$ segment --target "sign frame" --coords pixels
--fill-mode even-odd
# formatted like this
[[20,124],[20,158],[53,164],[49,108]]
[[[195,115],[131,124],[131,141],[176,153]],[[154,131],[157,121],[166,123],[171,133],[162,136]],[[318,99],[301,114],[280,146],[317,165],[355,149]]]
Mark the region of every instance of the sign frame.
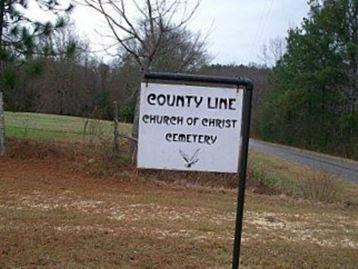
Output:
[[241,140],[239,152],[239,162],[238,166],[239,182],[237,198],[237,203],[235,227],[235,232],[233,248],[232,269],[239,269],[240,260],[241,244],[243,221],[245,196],[246,180],[248,157],[249,141],[251,114],[253,89],[254,87],[251,80],[238,77],[237,78],[210,76],[196,75],[176,73],[148,72],[144,74],[142,82],[147,83],[151,82],[164,83],[192,85],[207,86],[218,86],[229,85],[233,87],[233,90],[242,89],[243,91],[242,117],[241,126]]

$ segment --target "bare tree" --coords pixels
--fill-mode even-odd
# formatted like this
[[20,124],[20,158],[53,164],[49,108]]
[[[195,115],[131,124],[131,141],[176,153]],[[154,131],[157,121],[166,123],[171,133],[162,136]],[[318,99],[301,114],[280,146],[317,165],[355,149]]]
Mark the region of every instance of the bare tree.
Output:
[[[134,0],[130,1],[118,0],[82,0],[90,7],[103,15],[116,42],[128,53],[134,58],[140,70],[141,78],[143,77],[144,73],[148,71],[155,59],[165,34],[170,33],[178,29],[185,27],[198,8],[201,0],[194,1],[182,0]],[[138,138],[139,106],[139,95],[137,90],[137,99],[135,111],[132,135],[134,138]],[[137,16],[133,16],[128,10],[128,4],[132,4],[135,8]],[[136,154],[134,146],[133,158]],[[189,2],[194,3],[190,8]]]
[[[207,53],[205,39],[201,37],[201,33],[195,33],[187,29],[182,28],[163,35],[161,43],[159,47],[155,58],[151,65],[151,71],[182,72],[187,72],[192,73],[196,72],[211,60],[211,56]],[[129,122],[133,122],[134,110],[136,99],[136,93],[140,86],[140,71],[134,59],[127,53],[120,51],[119,56],[112,66],[112,70],[109,88],[110,96],[111,101],[117,101],[121,108],[122,120]]]
[[262,46],[262,50],[260,55],[258,55],[259,60],[263,62],[263,64],[269,67],[275,65],[278,60],[282,57],[286,50],[286,40],[280,37],[275,37],[277,38],[270,39],[267,44],[263,44]]

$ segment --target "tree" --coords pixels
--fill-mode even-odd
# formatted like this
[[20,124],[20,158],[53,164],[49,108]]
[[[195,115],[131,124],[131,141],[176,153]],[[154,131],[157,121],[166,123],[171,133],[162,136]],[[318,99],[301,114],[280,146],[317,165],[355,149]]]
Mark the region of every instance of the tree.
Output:
[[[210,57],[206,51],[205,42],[198,33],[194,33],[186,29],[179,28],[171,32],[164,33],[155,57],[151,65],[151,70],[155,71],[180,72],[194,72],[198,70],[209,61]],[[136,93],[140,86],[140,71],[136,62],[130,54],[125,52],[120,54],[119,60],[116,65],[116,74],[112,76],[111,90],[112,100],[119,100],[122,113],[122,120],[133,122],[134,113],[136,101]]]
[[16,82],[15,69],[14,64],[21,64],[37,55],[42,55],[47,56],[56,54],[54,49],[52,36],[55,31],[66,26],[66,20],[64,16],[73,9],[72,3],[65,7],[61,6],[57,0],[35,0],[31,3],[36,3],[38,8],[46,12],[51,12],[55,14],[56,20],[54,23],[50,22],[44,22],[31,18],[27,9],[29,8],[29,1],[23,0],[0,0],[0,91],[4,92],[4,90],[13,88]]
[[[133,58],[137,65],[140,72],[139,82],[141,80],[145,72],[149,71],[158,54],[160,48],[163,48],[163,36],[169,37],[171,33],[184,27],[193,16],[199,5],[199,0],[189,9],[189,0],[132,0],[131,2],[136,8],[139,17],[132,16],[126,8],[128,3],[123,0],[109,0],[105,1],[99,0],[84,0],[87,5],[98,12],[103,15],[113,36],[120,46]],[[137,90],[137,97],[132,136],[138,138],[139,106],[139,95]]]
[[66,22],[65,18],[61,15],[66,13],[72,10],[73,5],[71,4],[63,8],[57,0],[40,0],[32,1],[42,10],[55,13],[57,17],[57,19],[55,23],[39,21],[31,18],[28,14],[27,10],[29,6],[29,1],[23,0],[0,0],[0,44],[1,60],[4,61],[9,60],[10,54],[16,54],[14,56],[18,56],[22,55],[30,58],[34,53],[50,53],[51,48],[49,43],[43,52],[41,52],[36,49],[36,39],[45,36],[49,37],[56,30],[65,26]]
[[[3,93],[6,88],[13,88],[16,83],[15,67],[8,64],[14,63],[18,60],[30,59],[35,54],[51,54],[51,34],[58,29],[65,26],[65,19],[59,15],[55,23],[38,21],[31,18],[28,14],[27,10],[29,6],[27,0],[0,0],[0,92]],[[38,0],[34,1],[41,10],[53,12],[57,14],[69,12],[73,7],[71,4],[66,7],[61,7],[60,3],[56,0]],[[44,36],[48,37],[43,51],[39,51],[36,45],[39,39]],[[4,142],[4,131],[0,132],[0,140]]]
[[[89,104],[94,100],[94,95],[88,92],[94,88],[97,77],[93,69],[97,69],[97,62],[92,66],[93,70],[89,70],[88,60],[89,56],[88,48],[89,46],[87,41],[81,40],[77,34],[73,25],[69,24],[66,28],[61,29],[52,35],[52,45],[55,55],[49,56],[38,56],[36,59],[30,60],[21,68],[22,72],[18,75],[22,78],[14,92],[16,94],[21,94],[21,89],[27,90],[21,100],[30,99],[26,106],[25,110],[35,110],[39,112],[44,112],[58,114],[83,115],[86,108],[93,107]],[[30,66],[36,66],[40,65],[41,71],[36,76],[25,70]],[[15,100],[20,98],[11,98]],[[30,95],[30,98],[25,97]]]
[[263,44],[261,54],[257,56],[262,63],[266,66],[271,67],[275,65],[279,59],[281,59],[285,51],[286,43],[284,39],[280,37],[277,37],[273,39],[268,40],[268,44]]
[[354,0],[311,0],[310,5],[310,17],[304,19],[301,28],[291,29],[287,41],[287,51],[279,61],[273,72],[271,79],[272,88],[266,99],[261,128],[263,137],[270,140],[343,155],[348,157],[357,158],[358,151],[357,147],[358,121],[357,107],[358,93],[357,77],[358,49],[358,2]]

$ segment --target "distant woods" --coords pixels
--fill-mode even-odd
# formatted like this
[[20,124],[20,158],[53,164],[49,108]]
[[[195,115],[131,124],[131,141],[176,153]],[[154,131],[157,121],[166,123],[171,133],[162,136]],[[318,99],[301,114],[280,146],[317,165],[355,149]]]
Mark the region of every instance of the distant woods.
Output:
[[[141,71],[133,57],[129,53],[119,51],[117,56],[110,62],[105,63],[93,56],[89,49],[88,42],[81,40],[74,32],[73,27],[57,32],[53,37],[53,45],[60,51],[66,52],[48,56],[37,55],[27,59],[21,58],[12,62],[8,62],[6,70],[3,74],[3,90],[5,94],[6,109],[13,111],[26,111],[67,115],[99,117],[106,119],[112,119],[113,101],[117,101],[119,106],[121,120],[129,123],[133,120],[136,97],[140,83]],[[151,70],[162,70],[174,72],[197,72],[210,61],[204,43],[197,34],[185,29],[178,29],[162,37],[162,42],[153,61]],[[70,53],[66,51],[68,46],[73,44],[73,49]]]
[[[78,50],[74,55],[61,57],[39,57],[27,61],[11,71],[14,81],[8,84],[5,91],[6,101],[6,110],[15,111],[23,111],[91,117],[113,120],[113,102],[117,100],[119,108],[121,121],[132,122],[133,120],[136,97],[135,93],[140,86],[140,72],[134,62],[127,55],[110,64],[106,64],[93,58],[86,50],[78,48]],[[254,103],[259,106],[262,102],[262,93],[266,91],[268,87],[267,83],[270,70],[267,68],[255,66],[217,65],[206,64],[206,54],[202,54],[199,63],[189,67],[185,66],[178,68],[174,61],[183,62],[175,59],[176,55],[170,57],[166,55],[160,58],[152,70],[163,70],[175,72],[186,72],[200,74],[227,76],[241,76],[253,78],[256,84]]]

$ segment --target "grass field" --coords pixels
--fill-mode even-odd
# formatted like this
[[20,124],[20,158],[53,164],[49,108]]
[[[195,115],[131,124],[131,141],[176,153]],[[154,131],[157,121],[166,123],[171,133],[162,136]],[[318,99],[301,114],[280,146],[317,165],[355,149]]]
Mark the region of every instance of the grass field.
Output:
[[[113,123],[109,121],[89,120],[89,121],[85,132],[85,125],[86,119],[78,117],[53,115],[34,113],[21,113],[5,112],[6,130],[6,135],[10,137],[33,139],[50,140],[73,141],[81,141],[92,136],[110,136],[113,132]],[[126,124],[120,124],[120,131],[127,134],[130,130],[130,125]]]
[[[7,135],[10,140],[8,156],[0,159],[0,268],[156,268],[160,269],[173,268],[230,268],[236,203],[236,190],[224,187],[209,187],[198,184],[182,184],[185,174],[141,173],[129,165],[106,167],[116,172],[108,175],[92,173],[92,168],[102,169],[100,155],[80,153],[83,139],[83,119],[34,114],[6,113]],[[355,185],[339,182],[339,195],[329,203],[304,199],[299,196],[298,178],[311,176],[312,171],[295,164],[255,152],[250,152],[250,175],[270,189],[279,190],[272,193],[256,185],[248,189],[246,202],[242,254],[243,269],[256,269],[339,268],[356,269],[358,249],[358,190]],[[94,122],[96,127],[101,126],[102,134],[110,136],[113,130],[110,122]],[[122,132],[129,132],[130,125],[122,125]],[[196,174],[198,181],[206,179],[204,174]],[[63,141],[76,142],[75,146],[67,145]],[[105,158],[106,164],[114,160]],[[95,131],[87,135],[99,135]]]

